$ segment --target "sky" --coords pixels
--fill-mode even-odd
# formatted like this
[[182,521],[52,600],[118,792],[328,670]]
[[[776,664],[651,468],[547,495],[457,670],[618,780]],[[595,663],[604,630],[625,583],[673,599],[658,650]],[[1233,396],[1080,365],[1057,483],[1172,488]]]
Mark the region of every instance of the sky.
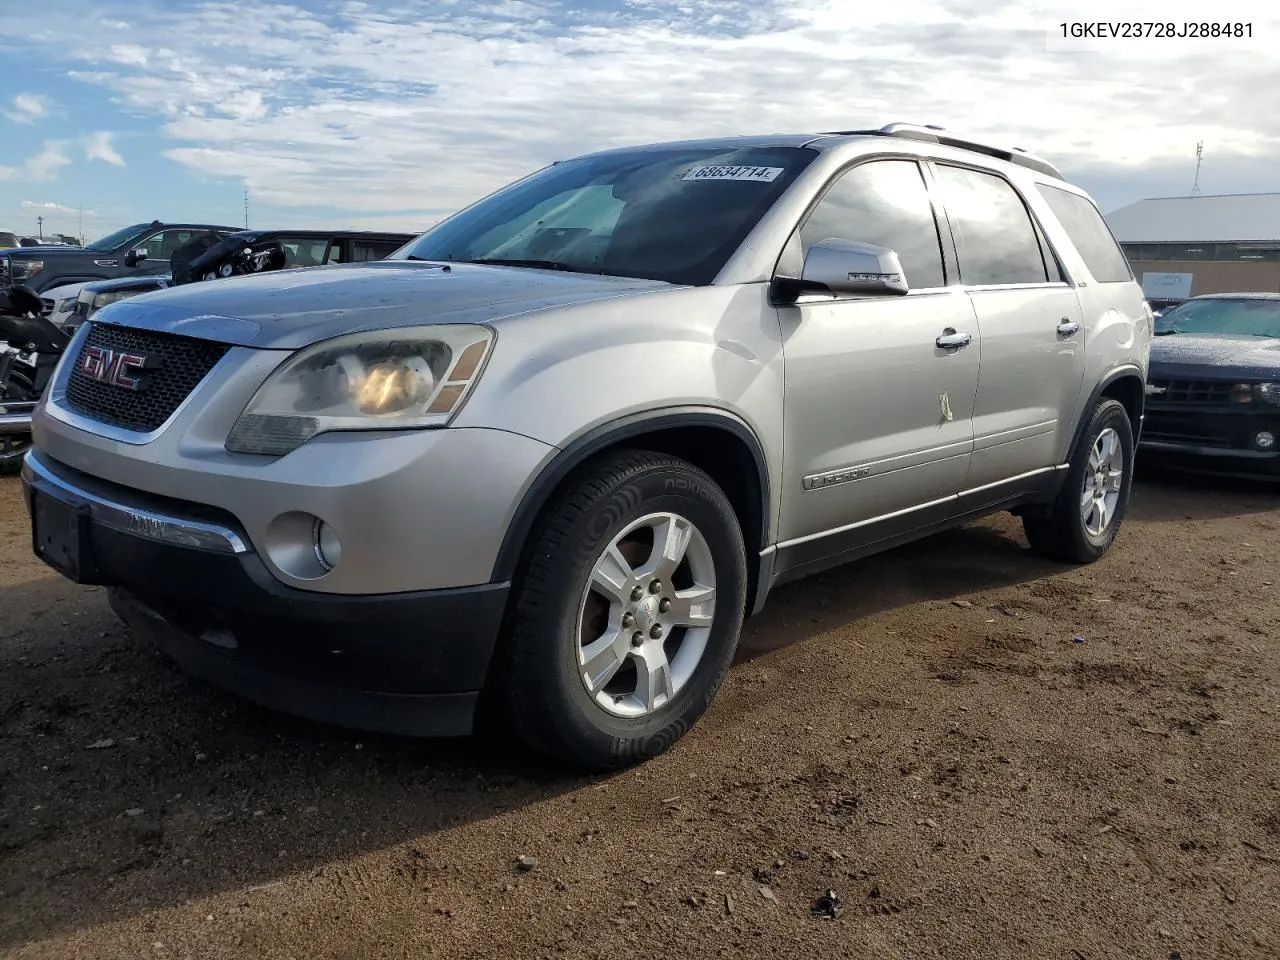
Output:
[[[1171,0],[1152,8],[987,0],[578,0],[294,0],[45,0],[0,6],[0,230],[54,233],[100,235],[129,223],[157,219],[243,225],[246,187],[253,227],[379,228],[415,231],[548,162],[618,145],[717,135],[791,133],[870,127],[893,121],[931,123],[1027,148],[1052,160],[1094,195],[1105,213],[1144,197],[1189,194],[1195,175],[1195,144],[1203,142],[1202,193],[1280,192],[1280,17],[1259,0],[1224,0],[1212,5]],[[1142,38],[1077,41],[1060,37],[1062,21],[1202,20],[1210,6],[1216,20],[1250,23],[1252,38],[1198,42]]]

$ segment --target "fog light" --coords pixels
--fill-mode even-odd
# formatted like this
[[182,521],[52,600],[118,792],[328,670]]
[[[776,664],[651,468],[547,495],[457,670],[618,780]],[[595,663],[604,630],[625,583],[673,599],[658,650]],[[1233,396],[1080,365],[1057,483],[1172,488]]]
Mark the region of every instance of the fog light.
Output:
[[1257,448],[1261,450],[1269,450],[1274,448],[1276,442],[1276,438],[1274,434],[1268,431],[1261,431],[1255,435],[1254,442]]
[[322,567],[327,571],[334,569],[340,561],[341,555],[341,542],[335,530],[317,517],[314,528],[314,540],[315,554]]

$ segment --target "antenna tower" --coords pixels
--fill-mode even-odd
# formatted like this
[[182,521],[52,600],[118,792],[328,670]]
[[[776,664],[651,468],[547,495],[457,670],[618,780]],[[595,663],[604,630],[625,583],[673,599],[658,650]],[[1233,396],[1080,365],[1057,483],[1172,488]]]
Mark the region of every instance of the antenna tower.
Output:
[[1194,182],[1191,192],[1191,196],[1196,196],[1201,194],[1199,182],[1203,152],[1203,141],[1199,141],[1196,146],[1196,165]]

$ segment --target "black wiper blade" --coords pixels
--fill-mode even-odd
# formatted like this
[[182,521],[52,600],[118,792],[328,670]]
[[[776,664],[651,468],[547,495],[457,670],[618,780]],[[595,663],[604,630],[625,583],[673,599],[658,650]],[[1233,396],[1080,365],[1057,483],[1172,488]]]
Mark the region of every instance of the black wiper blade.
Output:
[[464,262],[476,264],[518,267],[580,273],[590,272],[562,261],[546,259],[496,258],[478,258]]

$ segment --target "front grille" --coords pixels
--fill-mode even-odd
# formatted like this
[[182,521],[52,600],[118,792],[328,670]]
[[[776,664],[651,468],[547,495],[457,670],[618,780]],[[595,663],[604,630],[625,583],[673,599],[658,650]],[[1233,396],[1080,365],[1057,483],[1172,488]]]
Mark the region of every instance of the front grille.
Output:
[[[229,349],[227,345],[174,334],[93,323],[72,366],[66,389],[66,403],[73,410],[98,421],[138,432],[149,432],[161,427]],[[149,361],[144,388],[136,391],[92,379],[80,370],[80,357],[89,346],[146,357]]]
[[1232,382],[1217,381],[1163,380],[1152,380],[1150,384],[1157,392],[1150,394],[1147,402],[1153,406],[1168,405],[1202,405],[1215,406],[1229,404],[1236,384]]
[[0,259],[0,287],[7,287],[9,279],[9,265],[7,259]]
[[1229,448],[1233,446],[1229,437],[1218,435],[1209,435],[1174,429],[1164,428],[1157,430],[1143,429],[1141,439],[1146,441],[1212,448]]

